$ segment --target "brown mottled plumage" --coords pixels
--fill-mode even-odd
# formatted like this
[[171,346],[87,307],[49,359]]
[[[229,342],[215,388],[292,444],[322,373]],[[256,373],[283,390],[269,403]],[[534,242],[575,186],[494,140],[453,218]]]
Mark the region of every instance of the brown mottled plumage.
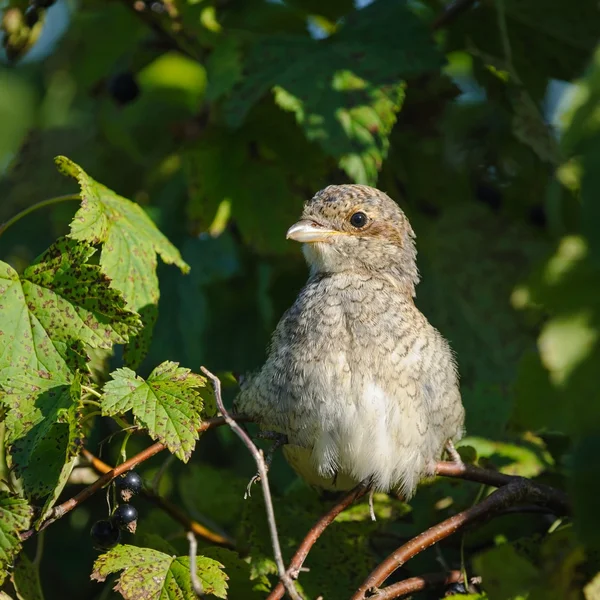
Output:
[[287,236],[303,243],[311,276],[292,307],[285,313],[275,331],[267,361],[259,372],[247,379],[236,401],[236,410],[257,418],[264,428],[285,433],[290,443],[283,448],[288,461],[308,483],[327,489],[348,489],[360,481],[370,480],[375,490],[396,490],[410,498],[421,478],[432,473],[447,441],[461,438],[464,418],[454,360],[448,344],[414,305],[413,298],[418,280],[413,230],[400,208],[384,192],[362,185],[328,186],[306,203],[301,220],[290,228]]

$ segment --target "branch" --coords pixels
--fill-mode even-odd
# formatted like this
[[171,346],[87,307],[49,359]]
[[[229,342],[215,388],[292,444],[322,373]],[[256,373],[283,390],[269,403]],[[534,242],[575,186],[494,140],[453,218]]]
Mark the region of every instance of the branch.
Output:
[[462,571],[454,570],[447,573],[440,573],[428,574],[403,580],[380,590],[373,598],[379,600],[390,600],[418,592],[430,587],[437,586],[446,586],[464,581]]
[[509,475],[468,464],[439,461],[436,467],[436,475],[455,478],[481,483],[495,487],[500,487],[516,483],[520,483],[527,487],[530,499],[534,504],[549,507],[557,515],[569,514],[571,510],[570,502],[567,494],[555,488],[518,476]]
[[475,0],[455,0],[455,1],[447,5],[440,15],[438,15],[432,24],[431,28],[435,31],[447,25],[457,17],[471,7],[475,2]]
[[248,435],[227,412],[222,401],[220,380],[205,367],[201,367],[201,371],[210,379],[213,385],[217,407],[225,420],[246,446],[255,460],[260,478],[269,526],[274,557],[278,568],[279,578],[292,600],[302,600],[291,578],[285,569],[280,546],[273,505],[267,475],[267,469],[262,452],[257,448]]
[[[194,534],[199,536],[208,541],[216,544],[232,548],[235,547],[235,541],[228,536],[221,535],[210,530],[188,516],[178,507],[146,486],[142,490],[142,494],[148,499],[178,522],[187,530]],[[83,456],[90,462],[94,469],[104,474],[109,473],[113,468],[108,465],[84,448],[82,452]]]
[[[368,577],[353,595],[351,600],[362,600],[370,594],[376,597],[378,588],[393,572],[419,553],[476,521],[491,518],[507,507],[526,501],[544,504],[549,500],[544,496],[547,487],[531,482],[525,478],[506,476],[511,478],[511,482],[494,492],[481,502],[473,507],[461,512],[423,532],[400,547],[386,558]],[[452,463],[452,467],[464,469],[467,474],[472,475],[471,480],[478,481],[474,476],[479,476],[482,470],[488,478],[489,472],[467,465],[456,465]],[[440,463],[443,471],[448,463]],[[464,473],[452,476],[463,477]],[[549,489],[558,494],[557,490]]]
[[[324,531],[335,519],[341,512],[366,493],[367,487],[361,484],[352,490],[328,511],[310,530],[298,548],[291,561],[287,572],[292,578],[296,579],[310,550]],[[278,584],[267,598],[267,600],[278,600],[282,598],[284,594],[284,586],[279,582]]]
[[[39,527],[38,532],[43,530],[88,499],[118,476],[150,458],[166,448],[162,443],[157,442],[118,466],[101,476],[100,478],[73,497],[59,505],[55,506],[50,517]],[[198,432],[203,432],[224,425],[226,421],[221,416],[205,420],[198,429]],[[21,533],[21,539],[25,540],[32,536],[37,530],[34,529]],[[243,416],[236,416],[235,419],[242,421],[250,421],[250,419]]]

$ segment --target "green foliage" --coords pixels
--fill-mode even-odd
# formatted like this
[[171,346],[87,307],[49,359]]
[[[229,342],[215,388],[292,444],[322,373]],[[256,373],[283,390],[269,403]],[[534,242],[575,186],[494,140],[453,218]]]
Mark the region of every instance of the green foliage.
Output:
[[122,414],[131,410],[137,424],[147,430],[151,437],[160,441],[175,455],[186,462],[190,457],[198,437],[197,431],[202,421],[203,402],[198,389],[206,387],[206,381],[204,377],[197,375],[173,362],[168,361],[155,368],[146,381],[127,368],[121,368],[111,374],[112,379],[105,384],[101,403],[103,414],[112,415]]
[[12,582],[19,600],[43,600],[44,598],[41,587],[38,568],[27,556],[25,553],[21,553],[18,558],[15,564],[14,571],[12,575]]
[[[269,90],[276,86],[276,101],[283,109],[293,111],[309,139],[319,142],[327,153],[339,159],[340,165],[352,179],[360,183],[373,184],[387,152],[388,137],[403,100],[403,78],[417,76],[440,67],[441,59],[421,22],[403,4],[378,1],[353,18],[349,19],[341,30],[324,42],[300,36],[269,36],[255,43],[249,53],[244,67],[248,74],[226,102],[226,120],[230,125],[239,126],[244,120],[249,109]],[[318,94],[306,96],[305,91],[312,86],[319,90]],[[397,29],[393,31],[385,27],[385,22],[397,22]]]
[[25,531],[30,525],[33,512],[32,508],[25,500],[5,491],[0,491],[0,584],[5,580],[7,573],[7,568],[21,549],[20,532]]
[[129,308],[141,315],[144,327],[143,332],[132,338],[126,352],[126,362],[134,367],[140,363],[147,351],[156,317],[159,294],[158,280],[156,276],[156,253],[164,262],[178,266],[184,273],[189,271],[189,267],[182,259],[177,249],[156,228],[148,216],[139,205],[119,196],[91,178],[77,164],[62,156],[55,160],[60,171],[77,179],[81,189],[81,207],[71,223],[71,237],[76,240],[87,241],[93,244],[104,243],[99,265],[103,271],[113,282],[113,286],[123,294]]
[[[126,600],[157,600],[162,597],[176,600],[193,600],[197,597],[192,587],[189,575],[190,569],[189,557],[163,553],[149,548],[139,548],[134,546],[122,545],[97,558],[91,578],[103,582],[109,574],[122,571],[115,588]],[[221,598],[227,598],[227,577],[222,570],[223,565],[218,561],[199,555],[196,559],[198,577],[202,585],[205,594]]]
[[[330,183],[358,182],[377,185],[401,204],[416,232],[421,278],[415,302],[456,351],[468,433],[458,449],[466,462],[546,482],[569,493],[574,515],[559,521],[538,513],[508,513],[413,558],[393,576],[402,578],[459,567],[482,579],[481,594],[463,597],[515,600],[598,597],[600,404],[597,372],[600,359],[600,89],[599,10],[597,0],[493,0],[477,2],[432,28],[446,0],[376,0],[359,9],[349,0],[253,0],[246,2],[131,2],[82,2],[64,12],[64,2],[38,11],[35,24],[26,0],[9,0],[0,27],[9,67],[0,59],[0,215],[0,257],[0,573],[2,598],[67,598],[82,600],[97,596],[192,598],[182,515],[236,540],[235,549],[202,548],[197,567],[215,597],[265,598],[277,579],[260,490],[244,502],[244,489],[256,465],[226,427],[199,437],[200,421],[217,413],[204,378],[178,365],[207,366],[215,373],[245,372],[259,366],[276,323],[308,276],[299,247],[284,238],[306,199]],[[384,495],[375,496],[375,524],[364,501],[341,514],[313,547],[297,584],[306,598],[347,599],[375,565],[410,538],[477,502],[488,490],[461,480],[425,481],[410,506]],[[21,551],[20,532],[48,521],[56,504],[74,496],[95,477],[81,455],[83,446],[113,466],[147,447],[147,436],[123,432],[124,417],[183,461],[156,459],[138,465],[149,490],[156,487],[176,510],[169,512],[135,497],[140,517],[137,535],[96,560],[95,578],[109,580],[104,591],[88,581],[94,557],[86,534],[115,498],[107,488],[50,526],[42,546],[36,532]],[[330,502],[299,484],[279,455],[269,472],[285,561]],[[446,590],[430,590],[423,598],[441,598]],[[236,390],[233,383],[224,389],[228,404]]]

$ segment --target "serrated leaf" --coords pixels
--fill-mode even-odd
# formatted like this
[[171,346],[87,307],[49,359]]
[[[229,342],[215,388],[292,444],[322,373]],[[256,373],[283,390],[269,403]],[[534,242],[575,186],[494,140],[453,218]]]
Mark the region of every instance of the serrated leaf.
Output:
[[25,500],[5,491],[0,491],[0,586],[4,581],[7,574],[7,569],[12,563],[14,558],[20,550],[21,544],[19,533],[28,529],[30,525],[33,512],[33,510]]
[[228,577],[228,598],[235,599],[240,598],[246,600],[263,600],[270,590],[270,583],[266,576],[260,576],[251,581],[251,571],[249,563],[241,559],[238,553],[225,548],[211,547],[201,549],[201,553],[205,556],[213,559],[224,565],[224,570]]
[[70,468],[68,464],[77,452],[76,440],[81,437],[77,427],[77,406],[80,396],[76,372],[86,372],[84,345],[99,348],[110,348],[112,344],[125,342],[140,325],[139,317],[127,309],[120,293],[110,287],[110,282],[97,266],[86,263],[94,251],[88,244],[62,237],[19,276],[8,264],[0,262],[0,304],[6,317],[0,326],[0,398],[7,411],[7,434],[4,442],[9,446],[11,463],[22,480],[27,495],[42,497],[53,491],[58,494],[61,480],[66,481]]
[[38,567],[32,563],[25,553],[21,553],[17,559],[15,565],[11,578],[19,600],[44,600],[40,580]]
[[[109,574],[122,571],[115,588],[126,600],[195,600],[196,596],[191,585],[189,557],[185,556],[175,557],[155,550],[126,545],[121,545],[96,559],[91,579],[102,582]],[[222,571],[223,565],[215,560],[198,555],[197,560],[198,576],[206,594],[222,598],[227,598],[227,575]]]
[[[298,36],[271,35],[258,42],[248,53],[245,76],[226,104],[226,119],[231,126],[239,126],[249,110],[269,89],[278,88],[276,99],[283,108],[293,111],[309,139],[318,141],[328,153],[340,160],[340,164],[356,182],[374,184],[382,161],[387,152],[388,137],[403,99],[403,79],[440,68],[442,61],[424,25],[404,4],[380,0],[350,15],[341,31],[322,41]],[[310,95],[305,90],[315,90]]]
[[95,348],[111,348],[114,343],[125,343],[140,327],[139,316],[125,307],[125,302],[121,294],[110,286],[110,281],[97,265],[87,264],[88,260],[96,251],[87,243],[61,237],[20,275],[9,265],[0,261],[0,297],[7,320],[3,328],[2,337],[10,356],[3,354],[0,369],[7,364],[24,369],[38,369],[37,364],[48,361],[46,372],[65,371],[57,362],[53,348],[64,362],[73,367],[71,343],[76,340]]
[[123,294],[129,308],[141,314],[144,328],[125,350],[127,363],[135,367],[140,363],[147,351],[153,326],[156,319],[159,294],[158,281],[156,274],[157,254],[168,264],[175,264],[184,272],[190,270],[178,251],[157,228],[141,206],[122,197],[91,178],[76,164],[62,155],[55,159],[61,173],[76,178],[80,186],[82,203],[71,224],[71,238],[90,242],[94,244],[103,243],[100,265],[104,273],[111,278],[113,286]]
[[210,55],[207,65],[207,73],[208,83],[206,91],[206,101],[213,102],[229,92],[238,81],[242,75],[242,54],[239,41],[235,38],[229,37],[221,41]]
[[110,415],[120,414],[132,410],[136,422],[147,430],[152,438],[160,441],[174,454],[184,461],[188,460],[198,438],[198,429],[202,421],[203,401],[197,389],[205,387],[206,380],[201,376],[193,373],[188,369],[179,367],[177,363],[166,361],[154,369],[146,381],[127,368],[118,369],[111,374],[112,380],[105,384],[101,402],[103,414]]

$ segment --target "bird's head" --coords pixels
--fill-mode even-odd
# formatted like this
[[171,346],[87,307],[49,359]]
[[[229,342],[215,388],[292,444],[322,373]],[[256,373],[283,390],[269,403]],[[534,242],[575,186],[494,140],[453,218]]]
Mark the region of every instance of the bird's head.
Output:
[[419,279],[416,263],[415,235],[407,218],[397,204],[383,192],[365,185],[331,185],[320,191],[305,204],[301,219],[287,230],[287,238],[304,243],[304,253],[313,273],[364,272],[391,277],[413,295],[415,286]]

